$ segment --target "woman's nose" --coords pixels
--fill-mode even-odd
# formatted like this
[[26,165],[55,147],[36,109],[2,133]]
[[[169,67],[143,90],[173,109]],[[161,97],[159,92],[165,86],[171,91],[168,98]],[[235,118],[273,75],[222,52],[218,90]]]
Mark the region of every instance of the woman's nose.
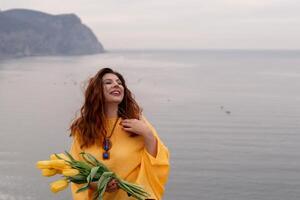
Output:
[[119,84],[116,82],[114,82],[113,85],[113,87],[119,87]]

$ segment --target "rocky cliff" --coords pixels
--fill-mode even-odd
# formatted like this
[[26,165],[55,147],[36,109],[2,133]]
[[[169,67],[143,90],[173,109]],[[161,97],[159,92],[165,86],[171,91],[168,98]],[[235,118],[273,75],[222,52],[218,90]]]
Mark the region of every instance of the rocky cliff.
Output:
[[0,57],[11,56],[25,56],[48,55],[76,55],[100,53],[104,51],[103,47],[91,30],[85,25],[81,21],[75,14],[71,14],[53,15],[37,11],[22,9],[12,9],[14,10],[0,11]]

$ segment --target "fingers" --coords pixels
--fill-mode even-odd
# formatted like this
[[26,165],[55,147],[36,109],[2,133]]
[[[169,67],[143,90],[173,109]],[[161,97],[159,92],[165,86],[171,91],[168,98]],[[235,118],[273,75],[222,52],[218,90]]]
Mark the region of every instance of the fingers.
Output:
[[118,183],[116,179],[114,179],[110,181],[107,186],[106,191],[107,192],[114,192],[119,189]]
[[91,182],[89,186],[92,190],[96,190],[97,188],[97,184],[93,182],[92,183]]
[[120,122],[122,123],[131,123],[132,120],[130,119],[125,119]]
[[122,120],[120,123],[121,126],[126,127],[131,127],[131,122],[128,120]]
[[115,187],[106,188],[106,192],[114,192],[118,190],[120,188],[117,186],[113,186]]
[[143,120],[131,119],[125,119],[121,121],[120,124],[121,125],[127,127],[131,127],[136,124],[138,124],[136,123],[141,121]]
[[121,124],[121,125],[125,131],[133,131],[134,125],[134,120],[136,119],[124,119],[126,120],[122,120],[120,124]]
[[128,132],[135,133],[134,129],[130,128],[123,128],[124,131]]
[[110,187],[112,187],[113,183],[113,180],[111,180],[108,184],[107,186]]
[[126,128],[130,128],[131,126],[131,124],[124,123],[123,122],[122,127]]
[[130,124],[136,122],[134,121],[139,121],[136,119],[124,119],[121,121],[121,125],[123,123]]
[[109,187],[116,185],[117,183],[116,179],[114,179],[110,180],[110,182],[108,184]]

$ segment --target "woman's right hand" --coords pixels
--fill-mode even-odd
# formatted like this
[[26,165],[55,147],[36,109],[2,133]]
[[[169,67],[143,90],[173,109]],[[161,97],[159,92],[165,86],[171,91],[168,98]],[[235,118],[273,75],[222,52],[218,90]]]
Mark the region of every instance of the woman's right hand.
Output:
[[[106,192],[110,192],[109,193],[117,191],[119,188],[118,183],[116,179],[112,179],[107,185],[106,190]],[[90,188],[95,191],[97,190],[97,183],[95,182],[91,183],[90,184]]]
[[114,179],[110,180],[111,181],[107,184],[106,191],[107,192],[114,192],[118,190],[119,189],[118,182],[116,179]]

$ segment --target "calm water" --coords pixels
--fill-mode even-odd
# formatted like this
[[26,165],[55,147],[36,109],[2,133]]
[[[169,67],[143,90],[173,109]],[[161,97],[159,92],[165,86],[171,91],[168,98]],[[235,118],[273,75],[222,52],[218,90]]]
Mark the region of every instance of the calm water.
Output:
[[145,114],[157,129],[162,139],[171,151],[171,173],[164,199],[169,200],[193,199],[212,200],[300,200],[300,51],[204,51],[113,51],[107,54],[77,57],[34,57],[0,61],[0,200],[63,199],[71,199],[69,190],[55,195],[50,192],[47,184],[57,178],[43,178],[35,167],[35,161],[47,158],[52,152],[61,152],[69,147],[68,126],[83,102],[83,89],[85,81],[101,67],[109,66],[123,73],[129,86],[144,109]]

